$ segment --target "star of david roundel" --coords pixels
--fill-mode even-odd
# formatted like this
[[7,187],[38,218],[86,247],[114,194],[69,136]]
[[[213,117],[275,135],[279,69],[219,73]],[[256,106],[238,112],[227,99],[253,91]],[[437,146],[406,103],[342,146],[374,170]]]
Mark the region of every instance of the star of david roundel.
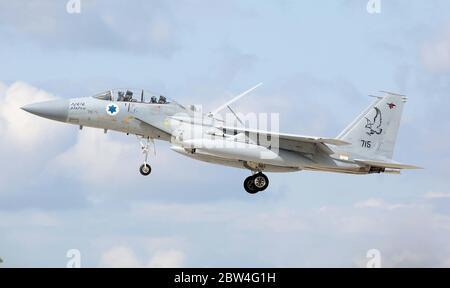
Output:
[[118,105],[114,103],[111,103],[106,106],[106,110],[107,114],[113,116],[119,113],[119,107]]

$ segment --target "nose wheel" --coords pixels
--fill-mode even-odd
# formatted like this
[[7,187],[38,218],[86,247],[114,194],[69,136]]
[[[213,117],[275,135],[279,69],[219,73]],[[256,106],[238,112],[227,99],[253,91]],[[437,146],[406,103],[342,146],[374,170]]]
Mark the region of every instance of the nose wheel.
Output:
[[151,170],[152,170],[150,165],[148,164],[142,164],[139,169],[140,173],[144,176],[147,176],[151,174]]
[[267,176],[261,172],[258,173],[246,178],[244,181],[244,187],[246,191],[250,194],[255,194],[262,191],[266,190],[269,185],[269,180]]

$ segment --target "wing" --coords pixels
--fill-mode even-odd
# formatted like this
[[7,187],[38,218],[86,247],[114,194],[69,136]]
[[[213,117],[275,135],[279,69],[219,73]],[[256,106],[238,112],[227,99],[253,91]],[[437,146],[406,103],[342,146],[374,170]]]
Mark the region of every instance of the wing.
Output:
[[165,123],[164,118],[157,115],[154,115],[150,113],[146,113],[139,110],[133,113],[133,118],[139,122],[141,126],[152,138],[165,140],[170,141],[171,135],[165,127]]
[[355,159],[354,161],[359,164],[366,165],[383,168],[396,169],[422,169],[424,168],[412,165],[400,163],[392,161],[373,160]]
[[329,154],[335,153],[326,145],[332,145],[336,146],[349,145],[350,143],[334,138],[330,138],[311,136],[299,135],[273,132],[261,130],[243,128],[233,127],[216,127],[222,129],[225,134],[232,134],[236,135],[242,133],[251,139],[266,139],[272,145],[278,144],[277,147],[284,149],[298,152],[313,153],[318,147]]

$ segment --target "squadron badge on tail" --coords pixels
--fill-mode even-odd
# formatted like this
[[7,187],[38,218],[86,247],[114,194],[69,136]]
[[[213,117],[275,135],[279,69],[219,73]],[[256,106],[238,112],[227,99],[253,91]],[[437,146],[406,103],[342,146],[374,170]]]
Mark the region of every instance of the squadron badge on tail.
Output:
[[376,113],[372,121],[366,117],[367,124],[365,126],[368,130],[367,134],[371,136],[372,135],[376,134],[379,135],[382,133],[383,129],[381,128],[382,122],[382,115],[380,110],[376,107],[373,108],[376,110]]

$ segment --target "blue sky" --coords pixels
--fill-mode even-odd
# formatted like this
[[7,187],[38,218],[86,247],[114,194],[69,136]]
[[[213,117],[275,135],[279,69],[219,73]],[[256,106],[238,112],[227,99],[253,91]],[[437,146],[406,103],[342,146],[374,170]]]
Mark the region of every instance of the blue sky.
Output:
[[[381,251],[383,267],[426,266],[450,267],[450,159],[448,151],[450,68],[450,2],[442,0],[425,1],[381,0],[381,14],[368,14],[365,0],[319,1],[114,1],[81,0],[81,14],[67,14],[65,1],[0,1],[0,159],[0,256],[4,261],[1,266],[48,266],[65,267],[67,250],[74,248],[81,252],[82,266],[105,267],[113,266],[250,267],[365,267],[367,250],[375,248]],[[401,175],[354,176],[306,172],[270,175],[271,188],[263,194],[250,196],[243,191],[242,180],[248,175],[246,171],[196,162],[173,153],[165,143],[157,143],[157,156],[152,158],[153,174],[146,179],[136,172],[141,160],[139,144],[134,137],[91,129],[84,130],[31,116],[18,109],[21,105],[54,97],[63,98],[88,96],[112,87],[141,87],[159,92],[186,104],[203,104],[206,110],[261,81],[265,84],[235,106],[240,111],[280,112],[280,128],[284,132],[335,137],[371,100],[365,96],[384,89],[408,95],[395,155],[395,160],[427,167],[420,171],[407,171]]]

